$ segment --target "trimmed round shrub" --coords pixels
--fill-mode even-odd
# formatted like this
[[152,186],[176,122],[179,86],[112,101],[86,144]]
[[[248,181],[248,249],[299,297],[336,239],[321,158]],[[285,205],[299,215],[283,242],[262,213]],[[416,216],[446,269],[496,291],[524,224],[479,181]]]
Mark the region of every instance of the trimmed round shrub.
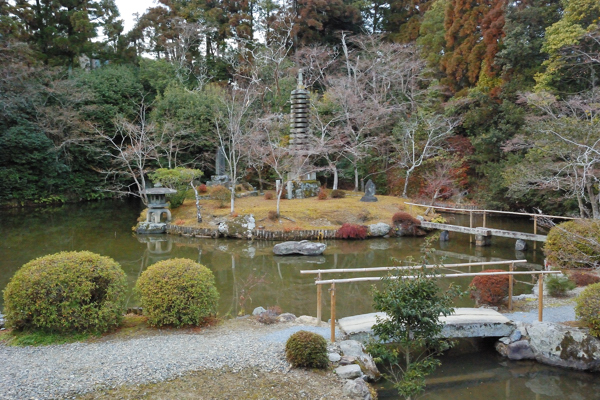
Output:
[[213,187],[210,193],[211,198],[212,198],[219,201],[219,207],[221,208],[225,207],[225,204],[230,200],[231,196],[231,191],[227,188],[226,187],[221,185],[218,185]]
[[206,184],[202,184],[197,187],[197,191],[200,193],[204,193],[203,194],[208,192],[208,188],[207,188]]
[[319,191],[317,196],[319,200],[325,200],[329,197],[328,196],[326,192],[326,191],[321,188]]
[[290,336],[286,343],[286,359],[295,367],[318,368],[325,368],[328,366],[327,345],[326,339],[322,335],[307,331],[298,331]]
[[62,252],[38,258],[22,266],[11,279],[4,292],[4,309],[7,325],[17,330],[39,330],[63,333],[82,332],[103,333],[120,324],[124,311],[127,287],[125,274],[118,263],[110,258],[86,251],[80,252]]
[[597,337],[600,337],[600,282],[586,287],[581,294],[577,297],[575,311],[577,317],[589,326],[591,334]]
[[575,220],[562,223],[555,226],[549,231],[544,247],[544,253],[550,265],[557,269],[590,268],[600,267],[600,225],[600,221],[596,220]]
[[264,196],[265,200],[271,200],[275,197],[274,196],[273,192],[265,192]]
[[[509,283],[509,275],[492,275],[488,276],[475,276],[470,285],[471,289],[471,298],[476,300],[477,304],[486,304],[494,306],[500,305],[501,301],[508,295]],[[507,272],[502,270],[492,269],[491,270],[481,271],[485,273],[500,272]]]
[[346,194],[345,192],[341,190],[336,189],[331,191],[331,197],[334,198],[345,198]]
[[206,267],[188,259],[176,258],[155,263],[142,273],[136,284],[136,291],[139,295],[141,305],[150,325],[155,326],[171,325],[177,327],[192,325],[197,326],[203,324],[208,317],[216,314],[218,305],[219,295],[215,286],[213,273]]
[[279,216],[279,214],[274,210],[270,210],[267,214],[267,219],[271,221],[275,221],[278,220]]
[[545,279],[545,284],[549,294],[553,297],[560,297],[565,296],[567,291],[574,289],[576,286],[575,282],[571,281],[568,276],[560,276],[552,275]]

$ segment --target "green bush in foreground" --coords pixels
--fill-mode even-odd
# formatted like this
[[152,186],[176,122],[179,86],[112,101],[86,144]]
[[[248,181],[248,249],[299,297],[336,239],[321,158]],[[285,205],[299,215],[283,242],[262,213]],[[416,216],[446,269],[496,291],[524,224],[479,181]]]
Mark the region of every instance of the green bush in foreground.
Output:
[[325,338],[318,334],[307,331],[298,331],[289,337],[286,343],[286,359],[295,367],[320,368],[325,368],[328,366],[327,345]]
[[178,327],[189,325],[201,325],[209,317],[216,314],[219,297],[214,281],[214,276],[208,268],[191,260],[178,258],[162,261],[151,266],[141,275],[136,284],[136,290],[140,297],[141,305],[150,325],[155,326],[172,325]]
[[119,264],[110,258],[89,252],[63,252],[42,257],[31,261],[19,269],[11,279],[4,292],[4,308],[7,326],[19,330],[42,330],[62,333],[79,332],[92,332],[101,333],[119,325],[124,311],[126,287],[126,276]]
[[577,298],[575,310],[576,316],[589,326],[591,334],[597,337],[600,337],[600,283],[598,283],[587,286],[584,290]]

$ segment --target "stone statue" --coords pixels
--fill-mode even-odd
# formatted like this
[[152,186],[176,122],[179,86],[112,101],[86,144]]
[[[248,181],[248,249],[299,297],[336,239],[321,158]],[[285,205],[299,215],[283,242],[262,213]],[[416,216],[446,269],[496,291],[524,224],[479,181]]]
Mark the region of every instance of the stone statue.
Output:
[[376,191],[375,184],[371,181],[373,180],[369,180],[366,185],[365,188],[365,195],[359,200],[362,202],[376,202],[379,200],[375,197],[375,193]]

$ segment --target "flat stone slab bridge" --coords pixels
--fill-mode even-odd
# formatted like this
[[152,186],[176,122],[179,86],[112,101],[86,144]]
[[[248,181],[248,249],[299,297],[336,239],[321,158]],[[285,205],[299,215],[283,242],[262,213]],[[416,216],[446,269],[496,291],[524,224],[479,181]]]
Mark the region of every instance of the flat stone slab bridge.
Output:
[[545,242],[547,237],[546,235],[542,235],[495,229],[480,227],[471,228],[462,226],[421,221],[421,227],[427,228],[443,230],[470,234],[475,235],[480,235],[486,237],[497,236],[518,239]]
[[[444,322],[444,327],[441,335],[446,338],[470,338],[499,337],[510,336],[515,329],[515,325],[510,320],[500,313],[491,309],[479,308],[455,308],[455,313],[447,317],[441,317],[440,320]],[[342,318],[338,322],[338,327],[348,339],[366,342],[373,335],[372,328],[376,321],[376,317],[385,318],[386,313],[371,313]]]

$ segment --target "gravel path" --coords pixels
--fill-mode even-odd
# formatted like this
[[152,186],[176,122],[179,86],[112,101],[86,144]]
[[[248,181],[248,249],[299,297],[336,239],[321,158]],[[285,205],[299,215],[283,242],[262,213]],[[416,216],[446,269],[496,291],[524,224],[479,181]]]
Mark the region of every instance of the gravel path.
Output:
[[328,338],[329,329],[289,324],[279,324],[271,326],[253,326],[251,322],[238,322],[232,330],[231,324],[207,329],[197,334],[184,334],[176,333],[124,340],[105,340],[97,342],[38,347],[8,347],[0,344],[0,399],[46,399],[73,396],[102,388],[141,383],[156,382],[179,376],[190,371],[228,367],[233,371],[251,367],[270,372],[283,372],[289,369],[284,353],[285,340],[293,333],[301,329],[315,331]]
[[[575,321],[576,319],[574,308],[572,305],[564,305],[566,306],[550,307],[543,308],[543,322],[557,322]],[[536,308],[527,312],[522,312],[506,313],[503,315],[514,321],[518,321],[530,323],[538,321],[538,312]]]

